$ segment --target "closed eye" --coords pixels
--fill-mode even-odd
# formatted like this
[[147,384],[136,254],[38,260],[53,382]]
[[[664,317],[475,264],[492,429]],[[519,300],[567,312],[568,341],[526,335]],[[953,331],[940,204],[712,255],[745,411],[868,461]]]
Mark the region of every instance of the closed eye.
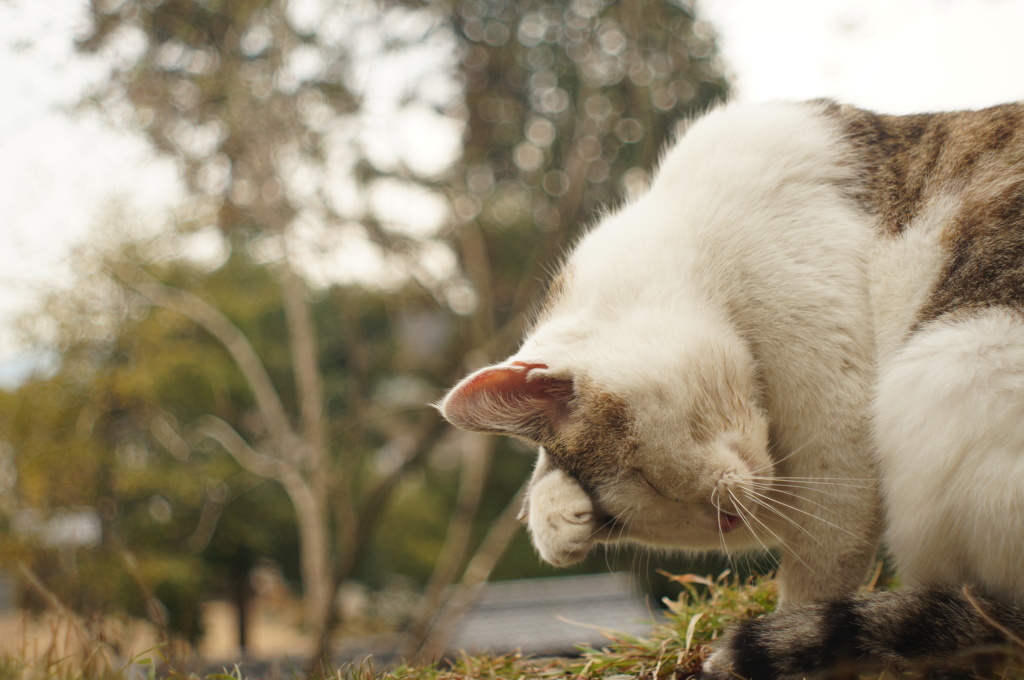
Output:
[[683,503],[680,499],[674,497],[666,493],[656,486],[645,474],[642,469],[635,467],[629,471],[635,476],[650,490],[657,495],[674,502]]

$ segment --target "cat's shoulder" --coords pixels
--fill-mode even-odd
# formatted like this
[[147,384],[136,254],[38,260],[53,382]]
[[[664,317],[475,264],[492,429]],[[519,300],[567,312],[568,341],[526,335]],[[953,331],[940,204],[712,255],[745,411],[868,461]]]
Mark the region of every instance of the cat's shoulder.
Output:
[[778,102],[729,104],[718,107],[681,126],[682,133],[677,141],[669,147],[662,161],[657,182],[665,186],[675,186],[708,178],[708,183],[722,183],[723,179],[757,185],[776,184],[780,182],[819,181],[837,173],[846,177],[843,141],[847,134],[845,127],[830,113],[837,105],[826,100],[801,102]]

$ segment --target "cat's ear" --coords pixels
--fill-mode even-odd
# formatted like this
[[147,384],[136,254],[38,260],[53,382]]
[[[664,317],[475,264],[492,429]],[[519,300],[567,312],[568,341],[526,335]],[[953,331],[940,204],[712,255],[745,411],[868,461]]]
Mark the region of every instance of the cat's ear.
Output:
[[437,406],[443,416],[457,427],[471,431],[512,435],[534,440],[546,430],[556,429],[568,413],[568,401],[572,395],[572,383],[570,379],[556,378],[544,373],[546,365],[515,362],[482,369],[468,376],[455,386]]

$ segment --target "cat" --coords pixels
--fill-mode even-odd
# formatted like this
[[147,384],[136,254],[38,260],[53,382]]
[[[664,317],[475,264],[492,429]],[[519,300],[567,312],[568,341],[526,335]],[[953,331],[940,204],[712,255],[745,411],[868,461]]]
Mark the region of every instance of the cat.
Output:
[[[780,603],[777,613],[748,622],[722,640],[703,670],[707,678],[799,678],[875,664],[901,668],[959,664],[958,651],[1024,635],[1024,369],[1024,105],[1006,105],[973,112],[891,116],[824,101],[722,106],[693,123],[664,157],[647,194],[603,218],[571,250],[521,348],[505,361],[469,374],[438,404],[443,416],[462,429],[515,436],[540,446],[523,514],[540,557],[557,566],[579,561],[596,542],[624,540],[661,548],[700,551],[778,550]],[[889,592],[859,593],[883,535],[904,587]]]

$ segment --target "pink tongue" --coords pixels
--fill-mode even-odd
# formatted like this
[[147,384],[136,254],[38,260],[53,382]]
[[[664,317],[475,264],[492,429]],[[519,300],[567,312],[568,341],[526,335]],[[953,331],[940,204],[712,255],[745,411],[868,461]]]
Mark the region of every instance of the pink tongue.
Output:
[[729,533],[739,526],[743,521],[742,516],[734,515],[720,511],[718,514],[718,521],[719,529],[724,533]]

